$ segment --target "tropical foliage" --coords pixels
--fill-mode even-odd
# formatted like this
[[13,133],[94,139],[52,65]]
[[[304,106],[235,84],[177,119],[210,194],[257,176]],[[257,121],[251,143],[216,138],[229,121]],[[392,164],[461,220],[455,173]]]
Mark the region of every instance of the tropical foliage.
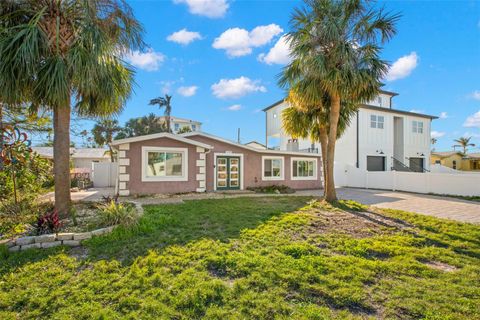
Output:
[[180,134],[192,132],[192,129],[188,126],[184,126],[180,128],[177,132],[177,134]]
[[166,124],[167,132],[171,132],[171,113],[172,109],[171,102],[172,96],[167,95],[166,93],[165,97],[158,97],[150,100],[149,104],[152,105],[158,105],[159,109],[164,109],[165,120]]
[[305,0],[305,6],[295,10],[291,20],[291,31],[287,35],[287,41],[290,45],[292,61],[285,68],[279,78],[280,86],[295,93],[297,103],[295,107],[302,109],[323,109],[328,118],[328,129],[320,132],[320,141],[327,146],[322,148],[324,152],[326,177],[325,186],[325,196],[328,201],[334,201],[336,197],[333,174],[335,148],[341,111],[346,106],[357,106],[370,100],[378,94],[384,77],[388,69],[388,64],[380,58],[381,46],[395,34],[395,24],[399,16],[387,13],[383,10],[374,8],[371,3],[358,0]]
[[161,121],[161,119],[151,112],[149,115],[137,118],[133,118],[127,121],[125,125],[116,136],[115,139],[119,139],[156,133],[167,132],[167,128],[164,122]]
[[473,147],[476,145],[470,142],[472,137],[462,137],[458,139],[456,139],[453,141],[459,144],[457,145],[461,147],[463,151],[462,150],[463,155],[466,155],[468,150],[468,147]]
[[55,204],[60,215],[65,216],[70,210],[70,178],[69,174],[70,118],[72,110],[81,115],[96,116],[106,116],[119,112],[131,93],[134,71],[124,63],[122,56],[128,51],[142,47],[142,28],[134,17],[131,9],[124,0],[59,1],[55,0],[5,0],[0,3],[0,97],[5,103],[21,106],[29,105],[32,110],[47,109],[53,111],[54,138]]
[[99,146],[103,146],[107,145],[109,149],[109,153],[112,162],[114,162],[115,156],[114,151],[111,145],[114,135],[121,130],[117,120],[113,119],[102,119],[95,124],[92,130],[94,142]]

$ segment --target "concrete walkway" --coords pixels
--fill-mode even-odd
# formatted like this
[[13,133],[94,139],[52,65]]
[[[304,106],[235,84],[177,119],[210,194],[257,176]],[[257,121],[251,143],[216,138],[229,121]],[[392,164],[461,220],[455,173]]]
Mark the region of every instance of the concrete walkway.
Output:
[[480,202],[469,201],[455,198],[411,193],[362,189],[342,188],[338,190],[338,196],[342,199],[347,199],[356,201],[364,204],[382,208],[386,208],[395,209],[425,214],[427,215],[459,221],[480,224]]
[[[446,197],[400,192],[366,189],[340,188],[336,190],[340,199],[353,200],[360,203],[377,207],[395,209],[413,212],[464,222],[480,224],[480,202],[476,202]],[[221,193],[209,193],[177,195],[160,195],[149,197],[132,198],[128,197],[123,199],[127,200],[131,199],[138,203],[145,204],[180,203],[184,200],[213,199],[217,199],[250,196],[256,197],[271,196],[286,196],[274,194],[268,195],[262,194],[246,193],[227,194]],[[94,188],[84,191],[72,192],[72,201],[101,201],[103,196],[113,196],[114,192],[113,188]],[[297,192],[287,196],[306,196],[323,197],[323,190],[306,190]],[[41,200],[48,200],[53,201],[53,192],[43,196]]]

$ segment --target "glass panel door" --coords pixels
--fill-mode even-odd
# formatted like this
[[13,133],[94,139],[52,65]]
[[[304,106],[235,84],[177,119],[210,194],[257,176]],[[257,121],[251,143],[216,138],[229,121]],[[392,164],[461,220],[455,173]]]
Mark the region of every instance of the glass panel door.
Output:
[[229,187],[233,189],[235,188],[239,188],[239,158],[229,158]]
[[228,188],[227,181],[228,176],[227,171],[227,158],[219,158],[221,157],[217,158],[216,170],[217,178],[217,188]]
[[220,156],[222,157],[217,157],[216,166],[216,186],[217,190],[229,190],[240,189],[240,157]]

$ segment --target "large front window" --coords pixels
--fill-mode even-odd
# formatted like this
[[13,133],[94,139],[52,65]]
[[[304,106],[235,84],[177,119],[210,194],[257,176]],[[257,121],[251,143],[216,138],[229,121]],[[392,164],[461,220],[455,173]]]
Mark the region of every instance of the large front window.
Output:
[[316,179],[316,171],[317,161],[314,159],[293,159],[292,162],[292,179],[295,180],[309,180]]
[[143,147],[143,165],[142,169],[143,175],[143,181],[185,181],[188,179],[187,174],[187,148],[165,148]]
[[262,175],[263,180],[283,180],[283,157],[271,157],[265,156],[267,157],[262,157],[263,165],[263,177]]

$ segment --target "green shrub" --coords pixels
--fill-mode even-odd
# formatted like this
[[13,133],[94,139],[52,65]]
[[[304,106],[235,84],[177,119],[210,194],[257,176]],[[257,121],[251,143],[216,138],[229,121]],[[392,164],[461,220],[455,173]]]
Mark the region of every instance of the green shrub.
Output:
[[271,194],[275,193],[280,194],[290,194],[295,193],[295,190],[287,186],[283,185],[269,185],[271,186],[257,187],[248,187],[247,190],[253,191],[257,193],[264,193]]
[[132,204],[126,203],[127,204],[120,203],[116,203],[114,200],[109,203],[105,204],[100,207],[99,214],[102,225],[107,225],[109,226],[121,224],[121,225],[128,226],[136,225],[138,221],[138,216],[135,208]]
[[0,238],[23,234],[32,229],[39,216],[43,215],[47,212],[53,210],[53,204],[49,203],[38,203],[30,198],[23,198],[16,203],[12,200],[0,202]]

